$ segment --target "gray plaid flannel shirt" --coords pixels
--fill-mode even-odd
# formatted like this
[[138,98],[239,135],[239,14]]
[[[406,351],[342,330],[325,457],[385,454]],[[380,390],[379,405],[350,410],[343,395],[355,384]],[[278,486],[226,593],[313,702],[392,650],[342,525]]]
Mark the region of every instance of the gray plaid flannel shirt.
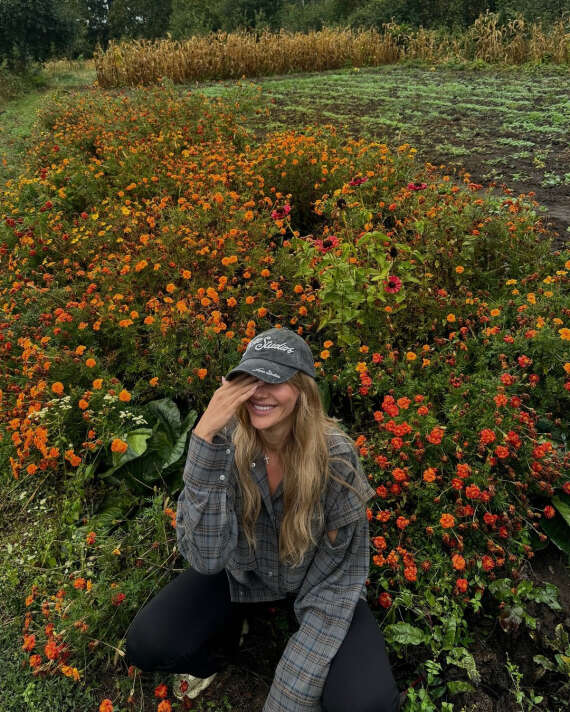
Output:
[[[362,500],[350,489],[331,479],[323,496],[325,527],[316,546],[309,551],[299,567],[291,567],[279,562],[278,537],[283,516],[282,485],[270,496],[264,461],[261,455],[251,464],[251,474],[259,487],[263,506],[255,526],[256,550],[251,551],[239,524],[240,493],[230,426],[216,435],[211,444],[192,433],[184,473],[184,487],[178,499],[177,516],[177,537],[179,550],[195,570],[204,574],[213,574],[225,569],[229,580],[231,600],[237,602],[271,601],[295,594],[294,610],[300,627],[290,638],[276,670],[263,712],[320,712],[323,688],[331,662],[347,633],[358,599],[366,597],[365,583],[369,570],[369,529],[364,504],[374,493],[363,473],[355,447],[346,439],[336,435],[329,443],[330,456],[343,460],[330,462],[333,473],[353,486],[362,495]],[[326,532],[337,529],[339,533],[332,545]],[[341,461],[351,463],[356,472]]]

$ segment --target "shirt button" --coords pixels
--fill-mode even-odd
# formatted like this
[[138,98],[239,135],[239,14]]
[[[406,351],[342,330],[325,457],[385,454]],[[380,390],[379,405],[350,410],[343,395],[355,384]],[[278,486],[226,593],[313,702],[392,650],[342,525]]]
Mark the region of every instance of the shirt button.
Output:
[[226,454],[230,454],[231,452],[230,448],[228,448],[225,450]]
[[225,475],[222,475],[218,478],[222,481],[226,480],[225,479]]

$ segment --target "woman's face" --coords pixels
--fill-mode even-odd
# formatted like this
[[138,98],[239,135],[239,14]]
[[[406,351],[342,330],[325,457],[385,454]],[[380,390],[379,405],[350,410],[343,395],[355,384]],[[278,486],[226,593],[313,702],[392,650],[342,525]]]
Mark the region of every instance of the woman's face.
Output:
[[246,403],[247,408],[252,426],[258,430],[265,430],[269,428],[288,429],[292,422],[292,416],[299,394],[299,389],[289,383],[285,382],[280,384],[273,384],[263,383]]

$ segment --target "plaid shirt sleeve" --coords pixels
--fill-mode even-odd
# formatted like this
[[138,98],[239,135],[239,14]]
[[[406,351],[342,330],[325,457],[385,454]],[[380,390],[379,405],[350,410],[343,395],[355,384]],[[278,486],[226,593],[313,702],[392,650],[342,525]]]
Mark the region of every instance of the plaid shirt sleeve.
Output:
[[233,471],[234,445],[221,434],[216,435],[212,444],[192,433],[183,475],[184,486],[177,503],[176,531],[179,551],[196,571],[205,574],[214,574],[224,569],[229,557],[237,545],[238,525],[235,509],[235,482]]
[[[369,572],[369,528],[363,503],[359,499],[359,504],[353,508],[350,517],[346,509],[337,517],[331,515],[327,521],[338,521],[338,532],[334,544],[323,534],[295,602],[295,612],[300,624],[299,629],[290,638],[276,670],[273,682],[262,712],[320,712],[322,692],[331,663],[346,635],[357,603]],[[357,458],[353,456],[358,470],[352,483],[363,492],[365,499],[369,499],[371,488],[364,482]]]

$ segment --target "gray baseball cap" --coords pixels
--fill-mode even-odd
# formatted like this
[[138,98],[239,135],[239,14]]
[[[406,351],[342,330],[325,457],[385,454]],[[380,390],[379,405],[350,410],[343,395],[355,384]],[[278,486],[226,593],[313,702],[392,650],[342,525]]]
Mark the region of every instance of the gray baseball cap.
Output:
[[309,347],[303,338],[296,333],[286,328],[272,328],[257,335],[249,343],[238,365],[227,374],[226,379],[230,380],[240,373],[246,373],[256,377],[268,383],[282,383],[287,381],[298,371],[302,371],[315,378],[314,358]]

